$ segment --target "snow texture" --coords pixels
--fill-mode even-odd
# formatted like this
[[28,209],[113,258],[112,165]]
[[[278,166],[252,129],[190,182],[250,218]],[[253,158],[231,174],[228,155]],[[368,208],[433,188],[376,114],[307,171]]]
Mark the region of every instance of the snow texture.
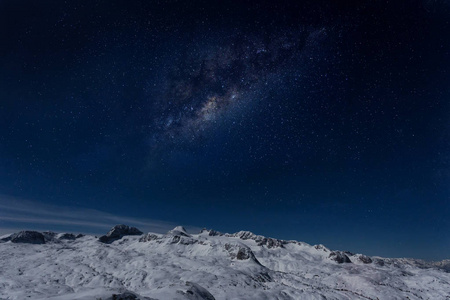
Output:
[[138,229],[118,224],[106,235],[103,242],[93,236],[63,233],[23,231],[16,234],[2,236],[0,246],[0,299],[40,299],[61,300],[76,299],[80,300],[95,299],[159,300],[172,299],[176,300],[267,299],[289,300],[294,299],[450,299],[450,261],[433,262],[411,259],[391,259],[331,250],[322,245],[312,246],[302,242],[281,240],[268,238],[244,231],[233,234],[224,234],[211,230],[203,230],[198,234],[190,234],[182,227],[177,227],[165,234],[148,233],[144,235]]

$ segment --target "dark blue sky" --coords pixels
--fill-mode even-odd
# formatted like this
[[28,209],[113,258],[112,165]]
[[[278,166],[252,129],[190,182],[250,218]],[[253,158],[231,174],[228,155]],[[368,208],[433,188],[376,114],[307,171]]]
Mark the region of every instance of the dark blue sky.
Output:
[[450,171],[449,167],[450,145],[450,5],[444,1],[361,1],[353,5],[340,5],[335,1],[280,1],[251,3],[247,1],[69,1],[0,1],[0,195],[0,228],[40,228],[46,217],[48,229],[87,230],[75,222],[65,224],[41,213],[40,206],[75,220],[87,211],[94,220],[95,212],[133,219],[211,228],[227,232],[250,230],[262,235],[322,244],[332,248],[390,257],[447,258],[450,248]]

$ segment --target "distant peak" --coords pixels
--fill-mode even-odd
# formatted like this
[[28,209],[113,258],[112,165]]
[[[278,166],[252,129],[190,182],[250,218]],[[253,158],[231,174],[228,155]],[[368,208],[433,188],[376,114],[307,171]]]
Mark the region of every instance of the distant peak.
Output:
[[124,236],[131,235],[141,235],[144,233],[135,227],[131,227],[123,224],[120,224],[115,226],[105,235],[100,237],[98,241],[105,243],[110,243],[116,240],[120,239]]
[[172,230],[174,231],[178,231],[182,232],[187,233],[186,229],[182,226],[177,226]]
[[176,227],[168,232],[169,235],[174,235],[174,236],[178,235],[179,236],[183,236],[190,237],[190,233],[189,235],[186,230],[183,226],[176,226]]

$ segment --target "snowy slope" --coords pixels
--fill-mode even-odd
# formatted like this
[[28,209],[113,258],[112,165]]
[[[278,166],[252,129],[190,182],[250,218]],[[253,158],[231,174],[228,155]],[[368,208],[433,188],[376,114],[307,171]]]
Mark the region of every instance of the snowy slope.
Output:
[[449,261],[433,263],[409,259],[386,259],[330,250],[321,245],[312,246],[302,242],[278,240],[255,235],[249,232],[240,232],[233,234],[222,234],[212,230],[204,230],[198,234],[190,234],[182,227],[177,227],[164,235],[150,233],[142,235],[134,228],[121,225],[112,229],[108,237],[113,236],[114,240],[89,236],[67,234],[24,232],[0,238],[0,299],[150,299],[304,299],[450,299],[450,284]]

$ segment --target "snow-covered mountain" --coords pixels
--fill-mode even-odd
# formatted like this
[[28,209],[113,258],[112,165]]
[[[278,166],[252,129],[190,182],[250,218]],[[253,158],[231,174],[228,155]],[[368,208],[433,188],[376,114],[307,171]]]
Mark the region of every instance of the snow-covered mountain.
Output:
[[78,299],[188,299],[192,300],[231,299],[410,299],[450,299],[450,261],[432,262],[410,259],[390,259],[330,250],[322,245],[312,246],[306,243],[268,238],[245,231],[232,234],[224,234],[211,230],[203,230],[198,234],[190,234],[180,225],[166,234],[142,233],[136,228],[117,224],[107,235],[100,237],[62,233],[25,231],[0,237],[0,299],[51,299],[55,300]]

